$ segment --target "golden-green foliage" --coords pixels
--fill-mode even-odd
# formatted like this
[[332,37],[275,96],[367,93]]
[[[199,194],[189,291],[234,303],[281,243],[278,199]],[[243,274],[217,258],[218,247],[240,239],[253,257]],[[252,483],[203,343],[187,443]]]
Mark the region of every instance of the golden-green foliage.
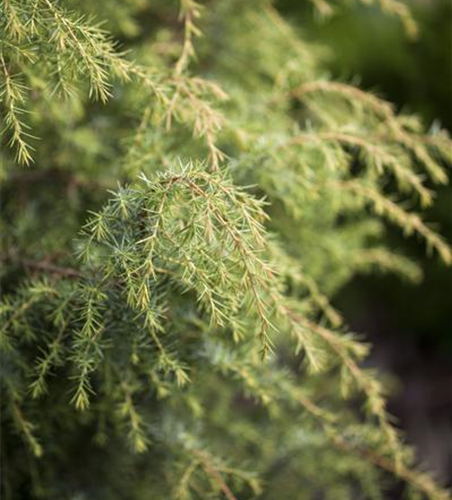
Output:
[[[417,282],[422,274],[416,263],[384,244],[385,219],[418,238],[447,265],[452,261],[451,248],[422,217],[421,210],[433,204],[436,184],[446,184],[451,142],[445,133],[436,129],[427,134],[417,117],[402,115],[380,97],[343,82],[330,81],[322,69],[323,48],[308,44],[268,0],[179,1],[113,0],[98,2],[42,0],[2,0],[0,7],[0,92],[2,120],[2,294],[0,334],[2,399],[2,492],[4,498],[113,499],[283,498],[287,498],[382,499],[391,480],[402,481],[412,498],[446,499],[449,495],[416,466],[416,460],[386,409],[386,390],[377,373],[363,364],[370,348],[347,327],[328,299],[357,272],[390,271]],[[412,34],[415,26],[404,4],[396,0],[373,2],[399,17]],[[331,13],[331,2],[314,0],[322,14]]]

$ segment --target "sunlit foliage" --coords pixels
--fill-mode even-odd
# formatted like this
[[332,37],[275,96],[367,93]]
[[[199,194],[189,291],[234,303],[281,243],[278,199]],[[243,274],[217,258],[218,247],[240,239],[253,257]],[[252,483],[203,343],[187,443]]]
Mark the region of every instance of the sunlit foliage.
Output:
[[[449,266],[452,259],[450,247],[422,216],[422,210],[434,203],[435,185],[446,183],[452,143],[442,130],[426,130],[416,117],[397,113],[390,103],[345,82],[332,81],[321,67],[325,49],[308,43],[268,0],[179,1],[111,0],[2,0],[0,6],[0,84],[2,143],[2,293],[0,333],[2,400],[2,494],[4,499],[145,499],[274,498],[382,499],[390,486],[400,481],[411,498],[447,499],[449,495],[422,471],[386,409],[386,388],[379,375],[364,363],[370,347],[349,330],[329,300],[356,273],[390,271],[415,282],[423,276],[417,264],[384,243],[386,222],[425,242],[426,249]],[[415,24],[404,4],[396,0],[373,1],[415,35]],[[314,0],[312,5],[325,16],[334,12],[333,2]]]

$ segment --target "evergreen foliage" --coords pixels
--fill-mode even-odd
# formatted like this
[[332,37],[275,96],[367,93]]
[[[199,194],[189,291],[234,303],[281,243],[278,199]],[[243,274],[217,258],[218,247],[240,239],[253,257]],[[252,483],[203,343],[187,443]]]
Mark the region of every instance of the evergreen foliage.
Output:
[[[384,383],[364,361],[370,347],[348,329],[328,300],[357,272],[390,271],[417,282],[423,274],[416,263],[384,244],[385,220],[424,240],[428,250],[450,265],[452,249],[419,213],[434,201],[434,185],[448,183],[446,167],[451,160],[451,144],[446,132],[432,128],[427,135],[417,117],[399,114],[382,98],[343,82],[332,82],[321,67],[325,49],[306,43],[268,0],[176,1],[116,0],[89,2],[78,0],[0,0],[0,89],[2,125],[2,290],[0,334],[2,401],[2,494],[4,499],[142,499],[275,498],[382,499],[392,483],[401,482],[410,498],[448,499],[449,495],[416,466],[416,460],[386,409]],[[378,0],[383,10],[398,17],[411,35],[416,27],[405,5],[397,0]],[[329,14],[334,6],[326,0],[312,0],[321,14]]]

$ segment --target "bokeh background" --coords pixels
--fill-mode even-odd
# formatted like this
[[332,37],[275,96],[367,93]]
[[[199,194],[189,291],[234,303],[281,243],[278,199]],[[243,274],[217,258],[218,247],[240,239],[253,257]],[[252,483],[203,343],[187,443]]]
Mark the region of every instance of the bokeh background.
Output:
[[[343,313],[353,330],[364,333],[374,346],[369,363],[390,374],[389,384],[392,388],[390,410],[398,419],[410,442],[417,447],[419,459],[427,464],[446,485],[452,486],[452,270],[426,255],[421,244],[412,239],[404,240],[388,226],[388,235],[394,245],[402,248],[422,265],[425,280],[419,285],[412,285],[390,276],[355,278],[335,300],[335,304]],[[315,41],[332,47],[327,64],[329,70],[336,78],[357,83],[367,90],[374,90],[394,103],[396,107],[420,115],[428,126],[441,126],[452,132],[452,0],[409,0],[419,25],[419,36],[414,40],[408,38],[397,21],[375,9],[364,7],[338,9],[333,17],[320,23],[314,21],[307,3],[281,0],[278,6]],[[435,204],[425,218],[437,222],[443,235],[452,243],[452,187],[448,186],[440,190]]]

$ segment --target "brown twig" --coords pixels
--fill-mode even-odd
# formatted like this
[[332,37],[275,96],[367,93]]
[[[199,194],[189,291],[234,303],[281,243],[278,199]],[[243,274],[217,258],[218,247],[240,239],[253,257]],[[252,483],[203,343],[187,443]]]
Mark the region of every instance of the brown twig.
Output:
[[44,259],[39,261],[35,261],[27,259],[21,259],[16,261],[7,255],[6,257],[0,257],[0,261],[10,261],[14,262],[20,266],[29,269],[45,272],[52,274],[66,277],[71,278],[81,278],[85,275],[82,272],[76,269],[68,267],[59,266],[50,262],[48,257]]
[[79,278],[83,277],[83,273],[73,268],[65,267],[61,267],[57,265],[43,261],[38,261],[24,260],[20,262],[24,267],[40,271],[49,272],[47,273],[73,278]]
[[225,496],[229,500],[237,500],[236,496],[235,496],[231,490],[225,482],[222,476],[205,454],[197,450],[193,450],[193,454],[198,458],[202,466],[205,471],[218,485]]

